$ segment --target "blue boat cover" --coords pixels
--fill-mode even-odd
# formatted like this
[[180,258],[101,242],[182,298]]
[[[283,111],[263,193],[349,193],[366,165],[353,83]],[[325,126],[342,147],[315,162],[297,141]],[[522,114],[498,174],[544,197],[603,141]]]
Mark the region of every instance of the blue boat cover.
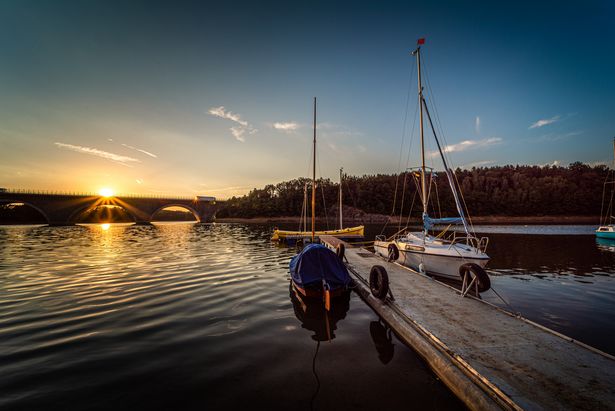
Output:
[[350,282],[350,277],[346,268],[335,252],[320,244],[308,244],[301,252],[291,259],[289,266],[292,279],[296,284],[302,287],[317,286],[322,285],[323,279],[331,291],[340,288],[348,286]]
[[439,224],[455,224],[464,223],[464,219],[460,217],[438,218],[433,218],[429,217],[427,213],[423,213],[423,221],[425,230],[430,230],[434,225]]

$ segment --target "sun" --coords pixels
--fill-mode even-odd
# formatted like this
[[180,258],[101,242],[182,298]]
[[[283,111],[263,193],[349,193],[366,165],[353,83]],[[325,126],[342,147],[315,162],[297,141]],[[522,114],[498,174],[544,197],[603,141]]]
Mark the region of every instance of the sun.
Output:
[[109,188],[102,188],[99,190],[99,194],[104,197],[111,197],[115,194],[114,193],[113,189]]

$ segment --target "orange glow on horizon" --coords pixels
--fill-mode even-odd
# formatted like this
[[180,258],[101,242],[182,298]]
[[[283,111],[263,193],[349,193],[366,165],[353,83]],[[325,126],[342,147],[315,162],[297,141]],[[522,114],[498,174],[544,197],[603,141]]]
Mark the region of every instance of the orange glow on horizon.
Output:
[[104,197],[112,197],[114,194],[114,190],[110,188],[102,188],[99,190],[99,194]]

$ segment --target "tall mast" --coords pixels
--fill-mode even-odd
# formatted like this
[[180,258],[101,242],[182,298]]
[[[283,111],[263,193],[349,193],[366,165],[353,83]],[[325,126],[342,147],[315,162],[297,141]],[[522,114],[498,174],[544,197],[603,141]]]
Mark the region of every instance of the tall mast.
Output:
[[339,197],[339,228],[343,230],[343,224],[342,217],[343,213],[342,212],[342,184],[343,172],[343,168],[340,168],[340,178]]
[[312,212],[312,234],[311,238],[313,243],[315,239],[315,216],[316,194],[316,179],[315,175],[316,175],[315,171],[316,165],[316,97],[314,97],[313,120],[313,170],[312,193],[312,198],[311,202]]
[[423,117],[423,100],[421,76],[420,44],[423,44],[424,39],[419,39],[418,43],[419,45],[413,53],[417,57],[418,77],[418,95],[420,111],[420,127],[421,149],[421,189],[423,208],[423,214],[427,214],[427,197],[426,174],[425,157],[424,140]]

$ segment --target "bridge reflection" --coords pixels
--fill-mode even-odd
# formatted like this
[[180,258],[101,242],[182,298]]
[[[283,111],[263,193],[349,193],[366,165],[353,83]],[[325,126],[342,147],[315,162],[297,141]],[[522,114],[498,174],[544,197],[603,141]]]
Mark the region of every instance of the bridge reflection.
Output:
[[150,196],[130,194],[107,197],[92,193],[67,193],[47,191],[15,190],[0,189],[0,204],[11,204],[15,203],[27,205],[37,210],[50,225],[74,225],[82,214],[97,207],[106,206],[115,206],[123,208],[136,224],[150,224],[153,218],[160,210],[171,207],[180,207],[189,210],[198,222],[210,222],[215,219],[215,215],[220,206],[215,197],[205,196],[164,196],[160,195]]

